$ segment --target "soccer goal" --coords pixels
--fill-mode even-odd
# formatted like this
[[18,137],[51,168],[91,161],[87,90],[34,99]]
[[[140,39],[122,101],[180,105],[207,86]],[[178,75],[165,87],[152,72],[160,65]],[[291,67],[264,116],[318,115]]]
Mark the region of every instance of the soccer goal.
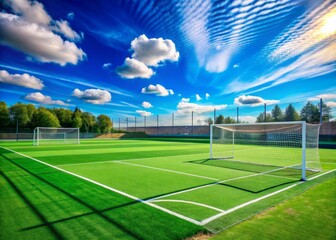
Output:
[[57,143],[62,144],[80,144],[79,129],[80,128],[60,128],[42,127],[38,127],[34,129],[33,138],[33,145],[48,144],[53,144]]
[[308,124],[302,121],[297,122],[278,122],[245,124],[212,124],[210,128],[210,160],[221,160],[220,164],[224,167],[231,167],[237,170],[242,170],[254,172],[266,172],[281,171],[281,174],[288,175],[294,172],[304,181],[307,175],[321,170],[318,149],[319,132],[320,124]]

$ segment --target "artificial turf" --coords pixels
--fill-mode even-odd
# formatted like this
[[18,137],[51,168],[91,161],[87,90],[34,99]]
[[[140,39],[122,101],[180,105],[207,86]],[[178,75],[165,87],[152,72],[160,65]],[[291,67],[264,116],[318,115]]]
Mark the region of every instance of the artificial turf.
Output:
[[[182,239],[205,229],[216,232],[258,212],[277,202],[285,200],[303,190],[303,187],[280,194],[207,223],[204,228],[94,184],[5,149],[7,148],[52,165],[98,182],[105,185],[144,200],[158,198],[153,204],[200,222],[218,213],[217,208],[223,211],[286,187],[299,181],[285,175],[275,177],[258,175],[251,177],[257,172],[207,164],[199,164],[209,158],[209,142],[203,139],[137,139],[135,140],[92,140],[82,141],[80,145],[50,145],[32,146],[30,142],[0,142],[0,154],[1,184],[4,186],[0,196],[1,226],[0,239],[47,239],[58,238],[75,239],[79,238],[116,239]],[[334,169],[332,153],[327,150],[321,150],[321,159],[332,163],[325,164],[326,170]],[[310,184],[300,184],[308,188]],[[241,155],[247,156],[246,152]]]

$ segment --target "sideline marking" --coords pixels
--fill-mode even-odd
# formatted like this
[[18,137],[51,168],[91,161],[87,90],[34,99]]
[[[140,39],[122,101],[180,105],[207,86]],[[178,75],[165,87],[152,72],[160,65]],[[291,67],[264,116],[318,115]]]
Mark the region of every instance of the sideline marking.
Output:
[[79,178],[92,183],[99,186],[127,197],[155,208],[182,219],[195,224],[197,225],[201,225],[201,222],[198,221],[175,212],[157,205],[136,197],[132,195],[126,193],[103,184],[100,183],[88,178],[82,176],[63,169],[57,167],[39,160],[37,159],[4,147],[0,146],[2,148],[6,150],[22,156],[30,159],[37,162],[68,174]]

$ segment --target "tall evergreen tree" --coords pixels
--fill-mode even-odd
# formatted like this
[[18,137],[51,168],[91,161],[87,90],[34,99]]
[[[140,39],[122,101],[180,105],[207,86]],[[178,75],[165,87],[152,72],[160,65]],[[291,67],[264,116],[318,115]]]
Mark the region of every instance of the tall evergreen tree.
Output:
[[293,105],[292,104],[288,104],[290,105],[285,109],[284,118],[285,121],[299,121],[300,119],[300,117],[298,113],[295,109]]
[[306,105],[301,109],[300,114],[301,120],[305,121],[309,123],[315,123],[319,122],[319,111],[317,107],[317,106],[308,101]]
[[284,116],[284,114],[280,107],[277,105],[275,105],[271,112],[272,117],[273,121],[278,122],[283,120]]
[[220,114],[216,119],[215,122],[215,124],[223,124],[224,122],[224,116]]

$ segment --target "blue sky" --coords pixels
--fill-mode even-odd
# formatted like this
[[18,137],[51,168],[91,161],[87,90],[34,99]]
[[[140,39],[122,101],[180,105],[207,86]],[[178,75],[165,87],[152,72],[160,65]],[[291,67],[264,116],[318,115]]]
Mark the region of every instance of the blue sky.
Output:
[[270,1],[246,0],[217,1],[203,0],[177,1],[126,0],[114,1],[51,1],[5,0],[1,3],[0,24],[0,100],[10,105],[17,102],[32,103],[49,107],[80,108],[96,115],[107,114],[112,118],[172,114],[179,116],[189,116],[192,111],[201,117],[212,116],[213,108],[225,115],[234,116],[236,107],[242,107],[246,121],[253,121],[265,102],[268,106],[279,104],[285,108],[290,102],[297,103],[298,110],[307,101],[322,98],[331,107],[336,108],[336,4],[334,0],[298,1],[292,0]]

